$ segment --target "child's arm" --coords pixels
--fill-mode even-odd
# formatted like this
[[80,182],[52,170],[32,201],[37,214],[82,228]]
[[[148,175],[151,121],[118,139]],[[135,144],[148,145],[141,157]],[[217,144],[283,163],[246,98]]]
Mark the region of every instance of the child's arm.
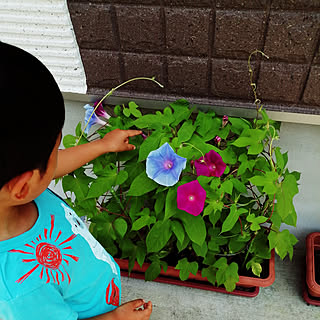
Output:
[[[123,304],[119,307],[111,312],[87,319],[85,320],[148,320],[150,317],[152,310],[152,304],[150,301],[146,303],[141,299],[136,299],[138,300],[131,301]],[[143,307],[143,309],[138,309],[136,308],[140,308]]]
[[141,131],[137,130],[125,130],[115,129],[105,135],[102,139],[98,140],[85,144],[62,150],[59,150],[58,155],[58,160],[54,178],[58,178],[63,176],[73,171],[92,160],[103,154],[110,152],[117,152],[133,150],[135,147],[129,143],[129,137],[132,137],[141,134]]

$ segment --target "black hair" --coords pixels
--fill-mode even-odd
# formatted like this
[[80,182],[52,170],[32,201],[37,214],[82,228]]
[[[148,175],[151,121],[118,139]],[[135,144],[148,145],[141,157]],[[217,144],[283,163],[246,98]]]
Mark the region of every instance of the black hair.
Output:
[[18,176],[23,173],[31,170],[39,169],[42,174],[46,171],[48,161],[60,132],[63,126],[65,117],[64,102],[61,92],[51,73],[37,58],[23,50],[14,46],[0,42],[0,149],[0,189],[13,178]]

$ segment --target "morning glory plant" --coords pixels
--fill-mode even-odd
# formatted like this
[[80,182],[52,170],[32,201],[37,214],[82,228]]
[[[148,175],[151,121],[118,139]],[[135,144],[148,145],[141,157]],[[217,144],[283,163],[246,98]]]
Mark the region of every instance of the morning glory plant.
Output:
[[[250,80],[255,95],[256,117],[249,119],[238,118],[231,115],[220,115],[211,110],[204,111],[183,99],[163,104],[163,108],[153,111],[144,108],[131,101],[127,104],[108,107],[107,113],[111,115],[103,126],[94,132],[102,137],[113,129],[138,129],[142,131],[141,135],[130,138],[136,149],[132,151],[106,154],[99,157],[63,178],[62,183],[68,202],[80,216],[86,216],[90,223],[90,231],[113,257],[128,259],[130,271],[136,261],[141,267],[144,263],[150,263],[145,275],[146,280],[153,280],[170,265],[179,270],[181,279],[185,280],[190,272],[198,272],[215,286],[224,286],[229,292],[234,290],[240,275],[265,278],[268,271],[267,265],[273,249],[282,260],[287,256],[292,259],[294,246],[298,240],[285,226],[296,226],[297,216],[293,201],[298,191],[299,173],[288,169],[288,154],[274,143],[279,139],[280,123],[271,120],[257,97],[251,75]],[[85,126],[78,124],[74,135],[66,135],[63,140],[65,147],[73,147],[77,141],[85,144],[89,140],[87,120]],[[103,97],[91,112],[90,106],[86,108],[91,119]]]

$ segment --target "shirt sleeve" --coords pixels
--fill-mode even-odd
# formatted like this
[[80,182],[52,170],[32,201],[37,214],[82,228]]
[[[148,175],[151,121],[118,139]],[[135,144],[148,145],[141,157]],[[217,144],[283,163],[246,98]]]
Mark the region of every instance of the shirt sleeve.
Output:
[[1,309],[0,314],[0,320],[23,320],[27,319],[38,320],[55,320],[59,319],[68,320],[78,320],[78,314],[65,302],[57,289],[50,285],[44,285],[22,296],[17,297],[9,301],[0,302]]

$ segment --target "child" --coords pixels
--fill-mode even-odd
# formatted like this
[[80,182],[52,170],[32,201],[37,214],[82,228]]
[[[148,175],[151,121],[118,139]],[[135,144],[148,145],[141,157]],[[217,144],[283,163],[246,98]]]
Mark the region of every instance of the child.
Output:
[[54,79],[46,67],[33,56],[18,48],[0,42],[1,145],[0,168],[0,320],[7,320],[51,320],[91,319],[102,320],[148,320],[152,311],[152,304],[139,299],[120,305],[121,288],[120,283],[120,271],[114,260],[91,235],[77,216],[62,200],[47,189],[51,179],[63,176],[104,153],[133,150],[134,146],[129,143],[129,138],[142,132],[134,130],[114,130],[100,140],[65,150],[58,150],[64,119],[64,102],[60,91]]

